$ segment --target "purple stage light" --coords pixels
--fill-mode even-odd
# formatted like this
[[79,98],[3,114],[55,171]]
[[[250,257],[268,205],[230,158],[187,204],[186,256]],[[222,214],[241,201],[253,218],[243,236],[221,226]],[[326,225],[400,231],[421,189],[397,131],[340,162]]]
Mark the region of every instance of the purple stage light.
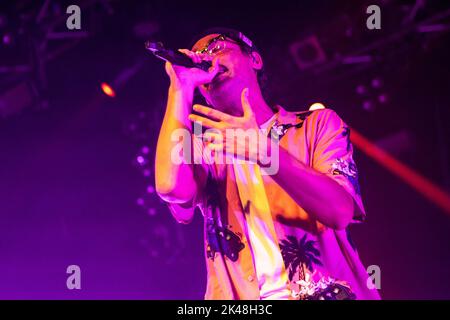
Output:
[[378,97],[378,101],[383,104],[387,102],[388,98],[388,96],[387,95],[383,93],[384,94],[380,94]]
[[358,85],[356,88],[356,93],[361,95],[366,93],[367,90],[366,89],[364,85]]
[[367,100],[363,102],[362,106],[365,111],[374,111],[375,107],[374,103],[368,100]]
[[382,86],[382,82],[380,78],[374,78],[373,80],[372,78],[371,84],[373,88],[380,88]]
[[138,198],[136,202],[139,206],[143,206],[145,203],[144,199],[142,198]]
[[136,159],[139,164],[142,165],[145,163],[145,158],[142,156],[138,156]]
[[150,216],[152,216],[156,215],[156,210],[153,208],[149,208],[148,211],[147,211]]

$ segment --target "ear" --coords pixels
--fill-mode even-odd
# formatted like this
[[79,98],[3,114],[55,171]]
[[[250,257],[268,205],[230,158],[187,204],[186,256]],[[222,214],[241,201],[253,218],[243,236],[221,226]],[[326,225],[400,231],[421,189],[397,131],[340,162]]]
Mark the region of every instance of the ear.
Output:
[[263,67],[263,63],[261,55],[258,52],[254,51],[252,53],[251,51],[252,63],[252,67],[256,70],[261,70]]

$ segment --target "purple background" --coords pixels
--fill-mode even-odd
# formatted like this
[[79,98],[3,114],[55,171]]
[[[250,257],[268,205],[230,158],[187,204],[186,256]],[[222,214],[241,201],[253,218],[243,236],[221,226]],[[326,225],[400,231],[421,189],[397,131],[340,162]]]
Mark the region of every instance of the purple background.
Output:
[[[9,116],[0,118],[0,299],[55,299],[202,299],[206,280],[202,248],[202,219],[199,214],[189,226],[176,224],[165,205],[154,194],[145,192],[153,183],[153,159],[157,136],[164,110],[168,81],[162,63],[143,50],[144,37],[136,36],[136,25],[142,22],[153,22],[143,30],[172,47],[187,47],[192,35],[208,26],[231,26],[246,31],[262,50],[271,82],[274,100],[291,110],[305,110],[313,102],[321,102],[337,111],[348,124],[444,189],[449,192],[449,96],[450,42],[448,30],[430,33],[410,32],[393,42],[378,46],[371,63],[359,65],[334,65],[330,62],[340,54],[354,52],[376,41],[382,41],[409,26],[401,21],[416,2],[412,1],[350,1],[339,5],[334,1],[318,1],[300,5],[276,1],[272,5],[232,3],[215,8],[215,2],[192,6],[191,1],[181,4],[159,1],[111,1],[112,14],[100,3],[82,11],[82,29],[91,34],[44,65],[48,86],[40,91],[34,103]],[[365,265],[377,264],[381,269],[381,295],[387,299],[450,299],[450,216],[357,149],[354,156],[360,172],[360,182],[368,219],[365,224],[349,227]],[[37,29],[27,22],[24,35],[19,35],[19,14],[28,12],[35,17],[39,8],[33,1],[17,1],[0,10],[7,23],[0,32],[11,31],[16,42],[11,45],[2,44],[0,55],[1,65],[11,66],[30,57],[25,36]],[[289,52],[289,43],[317,34],[328,60],[312,69],[299,70]],[[137,72],[122,84],[114,100],[104,96],[99,88],[100,81],[113,81],[122,71],[138,63]],[[0,73],[0,102],[11,87],[23,81],[36,82],[36,76],[32,74]],[[382,30],[369,32],[365,27],[365,7],[376,2],[382,7]],[[81,290],[67,290],[66,285],[66,267],[72,264],[81,266]],[[417,22],[450,9],[443,1],[436,1],[419,10],[413,21]],[[364,101],[374,100],[384,92],[388,97],[387,103],[376,103],[372,110],[363,109]],[[367,96],[356,93],[356,88],[362,85],[368,90]],[[137,155],[145,155],[146,162],[141,165],[135,162]],[[381,88],[372,88],[372,79],[381,79]],[[60,8],[77,1],[59,1]],[[145,145],[151,151],[147,154],[142,154],[141,149]],[[143,176],[144,169],[152,171],[150,176]],[[54,3],[51,10],[57,15],[58,8]],[[42,101],[48,101],[48,108],[42,108]],[[9,104],[19,103],[16,95]],[[330,70],[320,71],[320,66],[328,66]],[[136,203],[141,196],[145,206]],[[57,29],[64,31],[64,22]]]

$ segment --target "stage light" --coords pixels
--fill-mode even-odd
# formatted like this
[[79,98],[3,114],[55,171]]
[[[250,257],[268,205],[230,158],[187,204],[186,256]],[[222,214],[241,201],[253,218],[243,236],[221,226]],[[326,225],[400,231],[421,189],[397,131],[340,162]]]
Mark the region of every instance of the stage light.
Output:
[[138,156],[136,159],[136,161],[139,163],[137,164],[143,165],[145,162],[145,158],[142,156]]
[[327,60],[325,52],[322,47],[317,36],[313,35],[304,39],[296,41],[290,44],[289,49],[290,53],[293,57],[294,61],[300,70],[304,70],[325,62]]
[[149,169],[144,169],[142,173],[143,173],[143,176],[148,177],[151,175],[151,170]]
[[383,88],[385,84],[383,80],[380,76],[374,76],[371,80],[366,83],[361,83],[356,86],[355,91],[362,99],[361,104],[362,109],[368,112],[372,112],[381,106],[389,103],[389,97],[387,93]]
[[310,111],[322,109],[323,109],[327,108],[321,103],[318,102],[314,103],[309,107],[309,109]]
[[373,80],[372,78],[371,85],[372,87],[377,89],[382,87],[382,82],[380,78],[374,78]]
[[156,215],[156,211],[155,208],[149,208],[148,211],[147,211],[150,216],[152,216]]
[[379,104],[380,103],[382,104],[387,103],[388,99],[388,96],[387,95],[383,93],[384,94],[380,94],[378,97]]
[[144,59],[140,58],[134,64],[126,68],[122,69],[120,73],[111,81],[107,82],[102,82],[101,87],[102,91],[108,96],[113,98],[116,97],[117,91],[121,89],[126,83],[140,71],[144,63]]
[[12,35],[9,33],[7,33],[3,35],[2,40],[3,44],[7,46],[11,45],[13,40]]
[[355,91],[356,91],[357,94],[362,95],[366,93],[367,91],[365,86],[361,84],[357,86]]
[[438,206],[448,214],[450,214],[450,196],[448,192],[442,189],[431,181],[405,164],[398,160],[389,153],[373,143],[353,128],[351,128],[351,141],[355,147],[359,149],[393,174],[400,178],[423,196]]
[[101,88],[103,92],[104,93],[108,96],[112,98],[114,98],[116,95],[115,91],[113,89],[110,85],[105,82],[102,82],[101,84]]
[[373,102],[369,100],[367,100],[363,102],[362,106],[365,111],[367,111],[371,112],[375,110],[375,106]]
[[143,198],[138,198],[136,202],[138,204],[136,205],[143,206],[144,206],[145,202]]

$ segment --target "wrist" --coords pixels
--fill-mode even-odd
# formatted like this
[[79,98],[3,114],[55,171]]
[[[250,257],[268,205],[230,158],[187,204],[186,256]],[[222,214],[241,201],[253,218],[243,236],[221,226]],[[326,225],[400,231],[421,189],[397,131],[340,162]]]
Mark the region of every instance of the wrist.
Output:
[[186,87],[182,88],[171,85],[168,90],[168,100],[166,110],[166,116],[177,119],[187,128],[191,128],[191,123],[188,117],[192,110],[193,99],[194,91],[187,88]]
[[188,83],[182,83],[178,81],[173,81],[170,83],[169,90],[169,91],[174,93],[181,94],[187,96],[193,95],[195,88],[192,84]]
[[194,88],[187,86],[179,86],[171,84],[168,90],[168,94],[169,100],[176,101],[178,106],[179,104],[183,105],[188,105],[192,108],[194,93]]

